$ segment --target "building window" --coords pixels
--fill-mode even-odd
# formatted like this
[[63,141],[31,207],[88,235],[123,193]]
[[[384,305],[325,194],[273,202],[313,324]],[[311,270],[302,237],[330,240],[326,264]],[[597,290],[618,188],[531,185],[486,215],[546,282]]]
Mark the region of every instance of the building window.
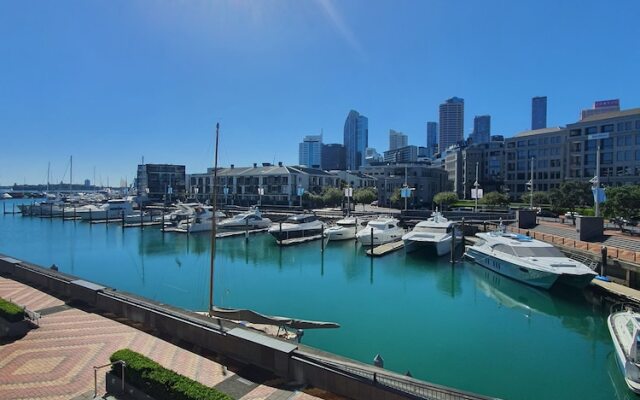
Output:
[[570,130],[570,135],[572,137],[581,136],[581,129],[574,129]]
[[585,129],[585,133],[586,135],[593,134],[597,133],[597,127],[593,126],[595,127],[589,127]]
[[601,153],[601,163],[604,164],[612,164],[613,162],[613,153],[611,152]]
[[526,141],[522,140],[517,142],[517,147],[522,147],[526,146]]
[[635,159],[636,161],[640,161],[640,150],[636,150],[635,155]]
[[626,121],[625,124],[625,130],[627,130],[627,131],[632,129],[632,121]]
[[640,130],[640,120],[636,120],[635,123],[635,129]]
[[605,149],[609,150],[613,148],[613,138],[607,138],[601,140],[601,149]]
[[613,132],[614,128],[614,125],[612,124],[608,124],[606,125],[602,125],[600,128],[600,132],[603,133],[609,132]]
[[624,129],[624,123],[620,122],[618,123],[617,124],[617,131],[622,132]]
[[573,152],[580,152],[582,148],[581,143],[582,142],[572,142],[570,146],[570,151]]

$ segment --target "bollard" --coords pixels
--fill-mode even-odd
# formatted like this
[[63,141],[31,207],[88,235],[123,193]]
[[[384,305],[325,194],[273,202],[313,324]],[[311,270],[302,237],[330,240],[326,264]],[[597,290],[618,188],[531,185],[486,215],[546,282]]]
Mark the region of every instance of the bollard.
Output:
[[465,242],[465,219],[466,218],[462,217],[461,234],[461,240],[464,245]]
[[53,213],[52,208],[53,208],[53,204],[51,203],[50,205],[50,209],[49,218],[52,218],[53,217]]
[[165,220],[166,206],[163,206],[161,222],[161,228],[163,235],[165,232]]
[[373,255],[373,251],[374,233],[374,228],[372,227],[370,231],[370,238],[371,252],[372,257]]
[[92,210],[90,207],[89,212],[89,219],[91,225],[92,222]]
[[456,229],[455,224],[452,228],[451,247],[451,254],[450,261],[452,265],[455,263],[455,242],[456,238],[455,233],[456,235]]
[[62,209],[62,220],[64,223],[65,217],[65,207],[63,204]]
[[140,228],[143,229],[143,210],[141,206],[139,210],[140,214]]
[[73,217],[75,223],[77,220],[76,207],[74,204]]
[[105,213],[105,220],[106,220],[105,224],[107,227],[108,229],[109,219],[109,211],[108,209]]
[[606,246],[602,246],[601,251],[601,269],[600,274],[601,276],[605,276],[605,269],[607,265],[607,261],[608,251]]

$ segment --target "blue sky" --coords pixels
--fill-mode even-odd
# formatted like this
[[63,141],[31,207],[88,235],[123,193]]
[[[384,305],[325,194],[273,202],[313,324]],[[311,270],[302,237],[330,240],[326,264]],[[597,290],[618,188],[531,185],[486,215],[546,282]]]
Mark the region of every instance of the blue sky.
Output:
[[590,107],[594,100],[620,97],[623,108],[640,107],[640,25],[639,1],[406,1],[307,0],[287,1],[38,1],[20,2],[0,0],[0,184],[45,182],[48,161],[54,181],[63,178],[70,154],[74,156],[74,182],[92,178],[95,166],[97,182],[117,184],[122,177],[131,180],[143,155],[147,163],[186,163],[187,172],[202,172],[212,164],[215,122],[221,122],[220,165],[248,165],[255,162],[297,163],[298,144],[304,135],[324,132],[325,143],[342,142],[343,121],[351,108],[369,117],[369,142],[381,152],[387,148],[389,128],[409,134],[409,144],[424,145],[426,121],[437,120],[438,104],[453,95],[465,98],[465,135],[471,131],[473,115],[492,114],[492,133],[510,136],[529,127],[531,96],[548,95],[548,126],[558,126],[577,120],[580,109]]

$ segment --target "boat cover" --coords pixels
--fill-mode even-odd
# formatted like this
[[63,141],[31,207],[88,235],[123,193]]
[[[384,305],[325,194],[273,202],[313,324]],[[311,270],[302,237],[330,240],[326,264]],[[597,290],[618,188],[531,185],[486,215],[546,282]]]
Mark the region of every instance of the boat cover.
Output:
[[340,327],[338,323],[318,321],[302,320],[278,316],[267,316],[248,309],[232,309],[216,307],[212,307],[212,314],[217,317],[233,320],[246,321],[251,323],[289,327],[295,329],[311,329],[334,328]]

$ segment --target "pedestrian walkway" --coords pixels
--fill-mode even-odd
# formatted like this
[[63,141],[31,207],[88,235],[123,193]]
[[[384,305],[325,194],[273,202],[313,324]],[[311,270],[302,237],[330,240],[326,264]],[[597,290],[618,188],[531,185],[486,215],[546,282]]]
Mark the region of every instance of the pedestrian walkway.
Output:
[[[238,399],[285,399],[307,400],[319,398],[301,391],[278,388],[282,382],[276,380],[269,384],[273,377],[259,377],[255,382],[245,377],[251,375],[250,371],[243,371],[230,364],[224,365],[213,360],[211,355],[201,355],[125,324],[95,313],[65,305],[60,299],[21,283],[0,276],[0,296],[42,314],[38,328],[32,330],[25,336],[14,341],[3,342],[0,348],[0,400],[32,399],[65,400],[77,398],[88,399],[93,397],[94,385],[93,366],[108,364],[110,355],[118,349],[129,348],[147,356],[164,366],[208,386],[215,386],[226,391]],[[98,395],[104,395],[104,369],[98,373]],[[327,395],[321,394],[323,398],[338,398]]]

